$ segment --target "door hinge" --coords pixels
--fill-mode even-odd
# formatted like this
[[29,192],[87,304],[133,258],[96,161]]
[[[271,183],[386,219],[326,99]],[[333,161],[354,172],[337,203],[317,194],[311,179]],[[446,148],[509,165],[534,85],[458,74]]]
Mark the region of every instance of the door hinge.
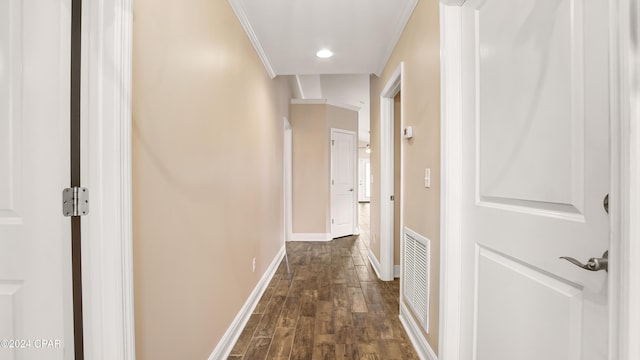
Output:
[[391,201],[394,201],[394,195],[391,195],[390,198]]
[[63,213],[65,217],[80,216],[86,216],[89,212],[89,193],[87,188],[77,187],[73,187],[71,188],[67,188],[63,190]]
[[333,186],[335,183],[333,178],[331,183],[332,183]]
[[332,218],[331,223],[334,224],[334,219],[333,220]]
[[335,145],[335,140],[331,140],[332,147],[333,146]]

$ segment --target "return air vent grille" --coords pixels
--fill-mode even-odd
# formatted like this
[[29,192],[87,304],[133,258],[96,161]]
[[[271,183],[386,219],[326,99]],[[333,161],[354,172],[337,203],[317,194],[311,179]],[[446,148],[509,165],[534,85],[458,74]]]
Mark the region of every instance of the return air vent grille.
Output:
[[405,227],[404,230],[404,247],[403,296],[405,302],[412,310],[418,321],[427,333],[429,329],[429,295],[430,285],[429,281],[430,277],[430,240]]

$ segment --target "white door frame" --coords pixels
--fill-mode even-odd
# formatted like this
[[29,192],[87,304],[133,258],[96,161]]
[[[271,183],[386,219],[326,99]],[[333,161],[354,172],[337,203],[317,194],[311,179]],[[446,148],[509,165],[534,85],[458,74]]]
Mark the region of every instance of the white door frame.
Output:
[[83,299],[85,358],[101,360],[116,359],[135,360],[133,283],[131,191],[131,151],[132,31],[132,0],[97,0],[83,3],[82,46],[82,68],[82,184],[90,189],[90,214],[82,219]]
[[291,241],[292,233],[292,127],[287,117],[284,117],[284,146],[283,151],[284,187],[283,191],[284,195],[284,242]]
[[[400,229],[394,229],[394,201],[390,200],[394,192],[394,97],[402,90],[403,84],[404,62],[401,62],[383,89],[380,95],[380,207],[380,279],[384,281],[390,281],[394,279],[394,232]],[[403,229],[403,211],[402,207],[403,191],[402,181],[403,177],[403,169],[401,169],[400,184],[400,197],[398,206],[400,206],[400,228]],[[404,100],[401,96],[400,112],[401,116],[401,129],[403,126],[403,108]],[[403,144],[401,144],[400,156],[402,165],[403,153]]]
[[[611,90],[611,193],[610,216],[611,220],[610,277],[610,360],[631,360],[640,358],[640,345],[635,341],[640,335],[640,279],[636,276],[640,271],[640,246],[637,242],[640,237],[640,123],[640,55],[637,44],[633,44],[633,39],[640,36],[637,20],[640,16],[638,0],[610,0],[611,46],[610,50]],[[461,28],[462,24],[460,7],[466,0],[441,0],[440,13],[442,85],[441,156],[442,179],[441,202],[441,257],[440,326],[439,360],[464,360],[468,355],[464,348],[472,345],[471,333],[473,320],[471,298],[463,296],[464,289],[473,279],[473,250],[464,246],[462,207],[462,93],[464,77],[462,66]]]
[[[358,137],[357,133],[353,131],[335,128],[330,128],[330,140],[333,141],[333,133],[340,133],[353,135],[354,143],[352,151],[354,152],[353,161],[353,179],[352,188],[356,190],[358,175]],[[354,200],[352,203],[353,210],[352,229],[352,234],[356,234],[358,229],[358,197],[354,190],[353,194]],[[329,156],[330,162],[330,172],[329,185],[334,177],[333,176],[333,171],[334,167],[333,162],[333,146],[329,146],[330,150]],[[330,186],[330,210],[331,218],[333,218],[333,210],[334,186]],[[330,223],[331,232],[331,238],[334,238],[333,224]]]

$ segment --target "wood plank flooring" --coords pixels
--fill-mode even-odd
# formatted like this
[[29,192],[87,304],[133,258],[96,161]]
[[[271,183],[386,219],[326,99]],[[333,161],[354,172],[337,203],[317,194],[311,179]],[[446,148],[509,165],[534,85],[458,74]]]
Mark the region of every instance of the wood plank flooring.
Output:
[[265,359],[360,359],[403,360],[419,359],[398,319],[399,301],[399,281],[387,282],[379,281],[368,261],[366,247],[358,237],[351,236],[327,242],[313,242],[287,243],[287,250],[291,274],[290,278],[284,261],[280,266],[234,347],[228,359],[258,360]]

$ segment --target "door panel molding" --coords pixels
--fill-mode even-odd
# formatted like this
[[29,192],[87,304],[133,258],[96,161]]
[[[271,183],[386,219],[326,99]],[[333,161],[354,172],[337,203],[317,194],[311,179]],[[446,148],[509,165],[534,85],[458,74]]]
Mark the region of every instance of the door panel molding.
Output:
[[[496,359],[505,354],[513,354],[519,351],[518,360],[526,360],[560,358],[570,360],[580,360],[581,349],[580,336],[582,325],[583,297],[581,286],[569,283],[547,274],[543,271],[506,257],[485,247],[477,246],[476,259],[479,276],[475,277],[476,302],[487,310],[477,315],[475,327],[476,344],[481,343],[477,338],[497,336],[502,339],[502,346],[496,354],[496,348],[477,348],[478,359]],[[511,330],[523,326],[540,330],[542,341],[530,344],[529,351],[523,351],[520,344],[526,343],[526,334]],[[555,347],[548,344],[559,344],[563,351],[562,356],[558,358]],[[563,326],[548,327],[552,320]],[[520,304],[520,307],[513,307],[512,304]],[[482,281],[488,277],[491,281]]]
[[0,64],[3,64],[4,70],[0,72],[0,109],[7,111],[0,115],[0,169],[4,175],[0,179],[0,225],[9,224],[23,224],[22,213],[23,202],[21,177],[22,139],[22,93],[23,89],[22,80],[22,18],[23,6],[22,1],[11,0],[3,2],[0,6],[0,16],[2,27],[6,27],[8,31],[0,33],[7,34],[6,38],[0,38],[0,43],[6,44],[8,53],[0,54]]

